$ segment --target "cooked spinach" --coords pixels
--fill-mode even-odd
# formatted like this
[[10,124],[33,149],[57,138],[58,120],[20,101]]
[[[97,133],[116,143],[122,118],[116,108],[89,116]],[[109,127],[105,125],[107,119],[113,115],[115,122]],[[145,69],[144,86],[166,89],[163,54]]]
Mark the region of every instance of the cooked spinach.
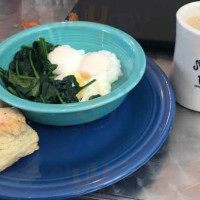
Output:
[[57,67],[57,65],[51,63],[48,59],[48,53],[58,46],[47,42],[41,37],[38,41],[34,41],[31,47],[29,46],[23,45],[19,51],[15,55],[13,60],[10,64],[8,70],[4,70],[4,69],[0,67],[0,76],[3,80],[6,86],[8,91],[14,95],[24,99],[42,103],[61,104],[78,102],[79,100],[76,95],[84,88],[91,84],[96,80],[93,80],[85,85],[81,87],[73,75],[66,76],[63,80],[54,80],[56,76],[52,73]]
[[6,71],[0,67],[0,77],[5,78],[7,78],[6,73]]
[[93,80],[85,85],[81,87],[74,76],[73,75],[69,75],[62,80],[55,80],[53,81],[54,85],[59,93],[61,98],[67,103],[72,103],[77,102],[79,101],[76,95],[84,88],[90,85],[97,80]]

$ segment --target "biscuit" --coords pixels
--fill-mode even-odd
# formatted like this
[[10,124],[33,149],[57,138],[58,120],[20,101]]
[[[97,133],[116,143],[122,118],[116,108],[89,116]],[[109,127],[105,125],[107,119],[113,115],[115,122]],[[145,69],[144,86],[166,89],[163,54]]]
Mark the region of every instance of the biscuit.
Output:
[[22,132],[25,131],[26,127],[26,123],[25,118],[22,114],[18,109],[11,107],[7,107],[9,108],[0,108],[0,136],[3,133],[9,133],[13,135],[18,135]]
[[15,108],[0,108],[0,172],[10,166],[21,158],[33,153],[35,151],[39,149],[38,143],[39,139],[37,133],[30,126],[26,124],[25,119],[25,118],[20,111]]

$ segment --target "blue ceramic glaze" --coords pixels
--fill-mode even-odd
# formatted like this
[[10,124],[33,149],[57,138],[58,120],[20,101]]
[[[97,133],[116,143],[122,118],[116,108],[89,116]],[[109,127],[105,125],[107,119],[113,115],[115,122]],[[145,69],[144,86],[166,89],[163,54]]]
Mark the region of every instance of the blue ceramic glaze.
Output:
[[52,199],[52,200],[72,197],[95,191],[114,183],[129,175],[134,172],[149,160],[161,146],[167,137],[173,122],[175,111],[175,103],[174,94],[168,80],[164,74],[151,60],[147,59],[147,68],[144,76],[141,81],[129,94],[126,100],[114,111],[108,115],[94,122],[78,126],[62,127],[48,126],[30,122],[30,125],[38,132],[40,139],[39,143],[40,150],[16,163],[11,167],[0,174],[0,198],[20,200],[25,199]]
[[121,62],[123,75],[117,82],[112,85],[113,91],[107,95],[96,99],[85,102],[75,103],[64,105],[56,105],[37,103],[21,99],[11,94],[3,87],[3,83],[1,81],[0,90],[0,98],[5,102],[21,109],[28,118],[34,121],[45,124],[56,125],[73,125],[80,124],[92,121],[102,117],[106,115],[115,109],[124,101],[126,96],[138,83],[144,74],[146,63],[144,52],[138,43],[130,36],[122,31],[109,26],[96,23],[86,22],[63,22],[59,23],[52,23],[39,26],[17,33],[0,44],[0,65],[6,69],[13,58],[14,54],[19,50],[21,45],[31,45],[33,41],[42,36],[48,41],[54,44],[60,44],[62,45],[67,44],[77,49],[83,49],[87,52],[102,50],[107,50],[115,53]]

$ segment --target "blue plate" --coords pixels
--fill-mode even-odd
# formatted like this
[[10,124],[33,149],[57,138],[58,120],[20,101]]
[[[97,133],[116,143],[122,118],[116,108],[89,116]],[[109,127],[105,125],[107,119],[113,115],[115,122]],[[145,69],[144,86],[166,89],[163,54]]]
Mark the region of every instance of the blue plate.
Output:
[[38,131],[40,138],[40,150],[32,155],[21,160],[0,174],[0,198],[19,199],[45,199],[49,198],[56,199],[71,197],[80,195],[100,189],[116,182],[134,172],[148,161],[162,145],[166,138],[172,125],[175,113],[175,104],[174,95],[170,84],[168,80],[161,70],[149,59],[147,59],[147,68],[144,76],[139,84],[129,95],[125,102],[115,111],[103,118],[92,123],[78,126],[68,127],[54,127],[42,125],[31,122],[31,126]]

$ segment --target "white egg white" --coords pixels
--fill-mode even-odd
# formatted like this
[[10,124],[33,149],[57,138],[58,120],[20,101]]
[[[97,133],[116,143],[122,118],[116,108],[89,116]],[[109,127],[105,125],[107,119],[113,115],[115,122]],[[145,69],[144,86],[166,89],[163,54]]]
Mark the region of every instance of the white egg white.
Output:
[[98,94],[102,96],[103,96],[111,92],[111,84],[117,80],[122,75],[120,62],[117,58],[115,54],[108,51],[102,50],[103,51],[94,52],[86,54],[82,59],[80,63],[80,65],[78,69],[80,74],[82,74],[82,76],[90,77],[90,80],[95,79],[97,81],[85,89],[82,100],[83,101],[89,100],[90,96],[96,95]]
[[54,71],[53,73],[57,75],[66,74],[71,74],[77,71],[77,69],[84,54],[85,53],[84,50],[77,50],[67,45],[63,46],[60,46],[56,47],[53,51],[48,54],[48,58],[51,63],[53,64],[57,64],[58,66]]

